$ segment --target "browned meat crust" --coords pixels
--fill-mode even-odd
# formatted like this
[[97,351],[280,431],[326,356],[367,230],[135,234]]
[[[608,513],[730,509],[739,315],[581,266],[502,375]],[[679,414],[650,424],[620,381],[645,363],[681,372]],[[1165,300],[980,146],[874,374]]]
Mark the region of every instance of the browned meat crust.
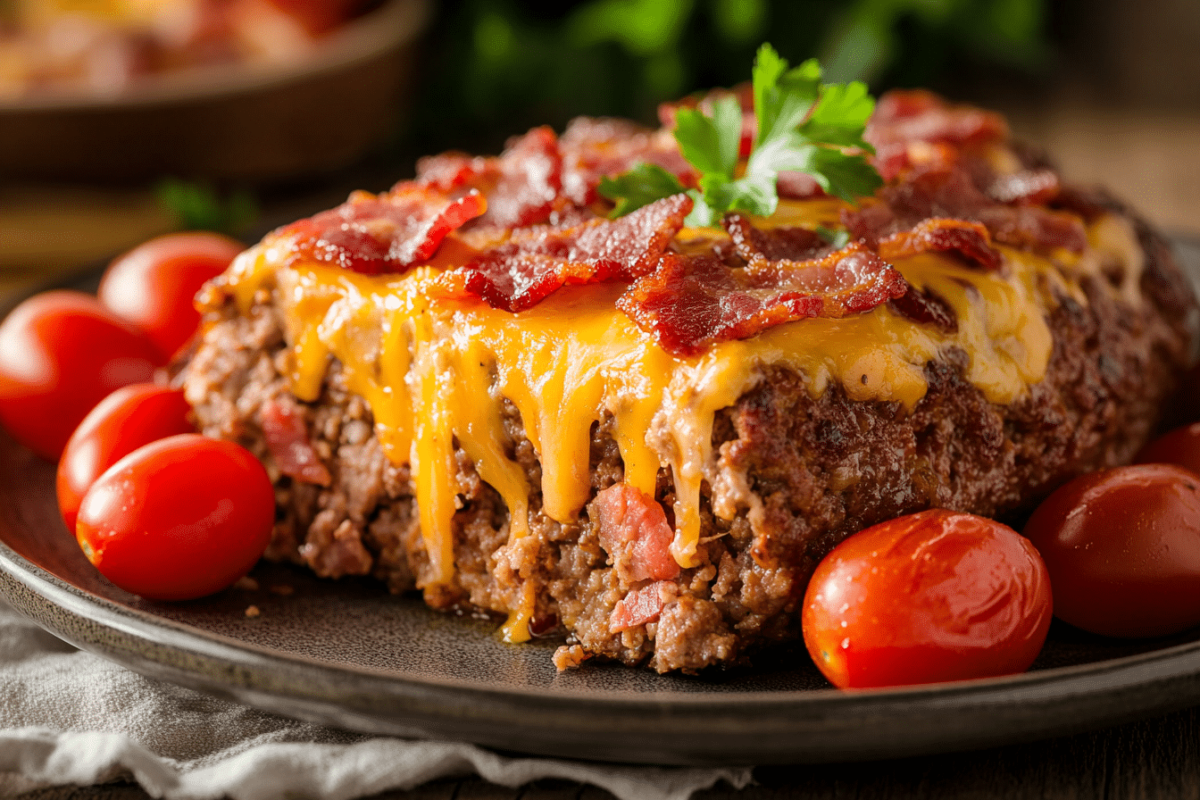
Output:
[[[742,489],[739,512],[729,523],[711,513],[712,486],[703,486],[700,561],[664,589],[666,603],[658,621],[611,634],[609,623],[615,604],[630,591],[609,562],[586,507],[575,524],[559,524],[541,513],[541,495],[530,496],[532,528],[516,550],[507,547],[507,509],[497,493],[478,478],[469,457],[457,453],[463,505],[455,516],[455,583],[425,593],[433,607],[502,613],[514,607],[522,582],[533,582],[538,599],[532,630],[568,636],[558,662],[572,666],[591,654],[668,671],[735,663],[760,644],[799,637],[798,607],[808,578],[819,559],[854,530],[933,505],[1013,520],[1074,474],[1127,462],[1151,432],[1160,408],[1188,359],[1190,293],[1163,240],[1139,223],[1139,237],[1147,258],[1140,285],[1146,302],[1136,309],[1119,301],[1094,279],[1084,279],[1087,306],[1063,295],[1049,320],[1055,344],[1046,378],[1011,406],[993,405],[964,377],[965,355],[953,353],[926,366],[929,392],[910,413],[897,403],[852,401],[837,387],[812,400],[802,375],[777,368],[717,418],[713,438],[723,477]],[[396,592],[409,590],[429,567],[419,529],[408,468],[390,463],[376,440],[369,407],[346,389],[337,364],[332,365],[319,402],[301,405],[288,392],[282,321],[269,293],[261,291],[249,316],[240,316],[230,298],[209,289],[209,328],[183,375],[204,433],[241,442],[272,466],[261,428],[261,407],[269,400],[301,408],[313,446],[333,477],[328,488],[293,481],[275,471],[279,519],[268,557],[304,563],[324,577],[372,573]],[[606,420],[593,429],[591,477],[595,492],[623,480],[622,462]],[[508,447],[535,487],[540,486],[540,465],[513,406],[507,406]],[[656,498],[669,510],[673,499],[669,472],[662,470]]]

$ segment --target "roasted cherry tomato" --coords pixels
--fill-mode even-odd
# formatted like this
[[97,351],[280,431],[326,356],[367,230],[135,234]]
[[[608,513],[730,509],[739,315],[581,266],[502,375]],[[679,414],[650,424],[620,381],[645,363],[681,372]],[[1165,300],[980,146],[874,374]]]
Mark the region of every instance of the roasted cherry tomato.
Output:
[[1061,487],[1035,510],[1024,530],[1044,558],[1054,587],[1056,616],[1086,631],[1117,637],[1150,637],[1173,633],[1200,624],[1200,477],[1176,465],[1148,464],[1101,471],[1082,476]]
[[146,242],[113,261],[105,273],[98,290],[98,298],[107,307],[145,333],[159,350],[164,361],[174,355],[189,339],[197,328],[200,318],[193,300],[203,283],[222,273],[243,248],[237,241],[215,233],[191,232],[166,235]]
[[60,511],[69,530],[74,531],[76,516],[83,496],[94,481],[109,467],[122,457],[144,445],[173,435],[195,431],[188,417],[190,408],[181,391],[153,384],[142,383],[123,387],[108,396],[87,415],[68,441],[58,465],[57,492]]
[[148,340],[89,295],[68,291],[42,293],[22,303],[0,324],[0,420],[15,439],[48,460],[56,461],[72,432],[91,409],[114,390],[128,384],[149,381],[160,359],[156,350]]
[[1045,567],[1033,546],[1015,531],[995,521],[972,515],[935,509],[892,520],[857,533],[840,544],[818,566],[806,592],[802,617],[803,634],[810,655],[832,684],[842,688],[899,686],[1002,675],[1025,671],[1035,659],[1045,639],[1052,615],[1050,583]]
[[1194,423],[1171,431],[1148,444],[1140,451],[1134,459],[1136,463],[1165,463],[1178,465],[1200,474],[1200,423]]
[[76,537],[87,557],[107,579],[125,590],[151,599],[178,600],[196,598],[219,591],[246,574],[263,552],[269,540],[275,517],[274,489],[264,467],[247,451],[235,443],[184,433],[143,446],[118,461],[95,481],[82,500],[76,524]]

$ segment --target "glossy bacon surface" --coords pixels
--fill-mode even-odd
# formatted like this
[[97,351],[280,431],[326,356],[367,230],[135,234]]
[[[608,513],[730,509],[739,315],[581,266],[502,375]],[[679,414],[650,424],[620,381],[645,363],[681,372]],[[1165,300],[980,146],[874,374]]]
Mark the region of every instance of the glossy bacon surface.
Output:
[[652,270],[679,230],[692,207],[692,199],[682,194],[661,200],[617,220],[597,219],[564,230],[546,227],[515,232],[509,242],[485,252],[465,266],[449,271],[442,276],[441,287],[447,296],[476,296],[496,308],[517,312],[530,308],[564,285],[595,283],[617,280],[631,280]]
[[747,263],[764,259],[802,261],[813,258],[820,251],[826,248],[826,242],[819,234],[806,228],[794,226],[783,226],[764,230],[754,226],[748,216],[731,212],[723,218],[722,225],[730,237],[734,252]]
[[292,224],[281,232],[296,237],[292,261],[306,260],[329,264],[365,274],[398,273],[431,258],[448,233],[484,213],[485,203],[479,192],[471,191],[453,199],[426,186],[411,183],[401,185],[389,193],[378,197],[358,192],[340,207]]
[[675,254],[664,256],[655,272],[636,281],[618,300],[618,307],[655,338],[664,349],[679,356],[695,355],[716,342],[747,338],[776,325],[811,317],[836,318],[867,311],[905,293],[908,286],[901,274],[859,241],[822,258],[803,262],[759,260],[743,269],[732,268],[711,255],[687,256]]
[[596,188],[602,177],[614,177],[631,169],[639,163],[650,163],[661,167],[674,174],[686,186],[694,186],[698,178],[696,171],[682,156],[671,134],[665,129],[654,131],[624,120],[579,118],[570,124],[559,142],[563,160],[562,187],[564,197],[575,205],[588,205],[600,199]]
[[939,166],[934,168],[914,170],[905,180],[892,182],[878,192],[881,203],[843,211],[842,222],[854,236],[876,244],[889,235],[911,229],[931,218],[947,218],[982,223],[995,241],[1041,252],[1051,252],[1058,247],[1081,253],[1088,243],[1082,222],[1077,215],[1034,205],[1011,205],[998,202],[982,192],[964,168]]
[[1002,263],[1001,254],[993,247],[988,230],[983,225],[956,219],[932,218],[919,223],[911,230],[891,234],[880,241],[877,249],[880,257],[887,261],[894,261],[926,252],[952,252],[969,262],[990,271],[999,269]]
[[487,209],[473,224],[506,227],[528,226],[549,221],[562,186],[562,157],[559,150],[557,137],[551,129],[543,126],[511,140],[503,153],[497,157],[474,157],[459,153],[448,153],[421,159],[418,163],[416,183],[446,194],[460,194],[473,190],[481,193],[486,199]]

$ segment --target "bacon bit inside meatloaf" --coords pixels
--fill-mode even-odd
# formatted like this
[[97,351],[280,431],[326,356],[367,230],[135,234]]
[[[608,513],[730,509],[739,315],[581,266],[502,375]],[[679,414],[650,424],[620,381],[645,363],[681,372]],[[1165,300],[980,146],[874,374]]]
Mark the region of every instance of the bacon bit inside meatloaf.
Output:
[[[698,177],[677,150],[670,129],[677,106],[664,107],[658,131],[615,120],[576,120],[561,137],[544,127],[517,138],[496,158],[450,153],[421,160],[415,179],[278,230],[202,294],[207,326],[180,378],[205,434],[241,441],[262,458],[274,475],[280,516],[268,556],[305,564],[322,576],[374,574],[398,592],[419,588],[433,607],[507,615],[506,636],[565,636],[554,663],[567,669],[596,656],[671,672],[740,663],[758,647],[799,638],[799,602],[818,559],[856,530],[907,513],[937,506],[1013,520],[1073,475],[1127,461],[1146,438],[1187,357],[1192,295],[1161,238],[1116,201],[1065,185],[1053,169],[1012,144],[1000,116],[911,91],[882,97],[866,133],[886,185],[856,207],[828,197],[804,174],[779,176],[780,210],[770,219],[728,213],[717,230],[684,227],[692,201],[681,193],[613,221],[596,183],[642,162],[658,164],[692,187]],[[756,129],[748,93],[741,88],[744,151]]]

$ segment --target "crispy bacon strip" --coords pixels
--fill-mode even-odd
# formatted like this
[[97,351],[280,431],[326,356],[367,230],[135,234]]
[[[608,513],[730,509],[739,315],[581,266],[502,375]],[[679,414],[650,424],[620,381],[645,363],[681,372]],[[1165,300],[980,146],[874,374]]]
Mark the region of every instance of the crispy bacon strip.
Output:
[[458,153],[450,153],[421,159],[418,164],[416,184],[447,194],[461,193],[474,189],[486,197],[486,211],[473,221],[472,226],[520,227],[545,222],[551,218],[562,186],[562,161],[556,136],[552,129],[543,125],[511,140],[503,153],[496,158],[471,157]]
[[671,585],[668,581],[659,581],[641,588],[630,591],[617,603],[610,617],[609,632],[614,633],[656,621],[660,616],[663,609],[662,589]]
[[596,187],[602,177],[614,177],[631,169],[638,163],[649,163],[659,166],[676,175],[685,186],[694,186],[699,176],[680,152],[672,134],[666,130],[652,131],[625,120],[581,118],[572,121],[559,142],[563,160],[562,196],[576,205],[588,205],[599,199]]
[[261,408],[261,417],[264,439],[276,465],[282,473],[302,482],[324,486],[330,486],[331,475],[311,444],[302,414],[294,404],[267,400]]
[[1040,169],[1024,169],[1010,174],[990,176],[985,187],[985,192],[987,196],[1000,203],[1008,204],[1041,205],[1049,202],[1059,195],[1062,188],[1059,176],[1053,170],[1042,168]]
[[[933,93],[921,90],[889,92],[880,97],[863,137],[876,148],[875,164],[886,181],[894,179],[907,169],[916,165],[914,154],[926,160],[939,160],[963,147],[1007,139],[1008,126],[999,114],[968,106],[953,106]],[[938,152],[938,145],[950,145],[949,150]]]
[[874,203],[855,210],[842,210],[842,222],[855,236],[874,244],[891,234],[911,229],[928,219],[940,217],[982,223],[995,241],[1046,253],[1060,247],[1080,253],[1088,244],[1081,220],[1076,215],[1035,206],[1012,206],[998,203],[980,191],[966,171],[957,167],[938,167],[915,171],[903,180],[884,187],[878,194],[883,203]]
[[957,145],[1002,140],[1008,137],[1008,127],[1002,115],[967,105],[952,105],[938,95],[925,90],[894,90],[884,94],[878,101],[867,127],[866,140],[877,147],[892,142],[947,142]]
[[549,219],[561,186],[562,161],[557,147],[557,138],[552,129],[543,126],[532,130],[511,144],[496,162],[499,176],[495,184],[487,194],[488,210],[480,219],[480,224],[491,224],[503,227],[524,226],[544,222]]
[[616,304],[642,329],[654,335],[663,349],[680,356],[694,355],[716,342],[747,338],[778,324],[811,317],[837,318],[866,311],[905,293],[907,284],[900,273],[873,253],[864,243],[857,242],[822,258],[803,262],[758,260],[743,270],[732,269],[714,256],[664,255],[655,271],[633,283]]
[[754,226],[747,216],[736,213],[728,213],[722,220],[722,225],[730,236],[736,254],[747,262],[765,259],[772,261],[782,260],[803,261],[811,259],[827,246],[825,240],[814,231],[799,226],[783,226],[764,230]]
[[877,250],[882,259],[889,262],[931,251],[954,252],[969,263],[977,264],[989,271],[998,270],[1002,264],[1001,254],[993,246],[987,228],[980,224],[956,219],[934,218],[923,221],[910,230],[890,235],[880,241]]
[[651,497],[634,487],[621,483],[609,487],[599,492],[594,501],[600,544],[609,555],[619,576],[627,584],[648,580],[671,580],[678,576],[680,569],[669,550],[674,534],[661,505]]
[[652,271],[692,208],[692,199],[682,193],[656,202],[617,220],[597,219],[572,228],[560,229],[546,227],[515,232],[508,243],[492,249],[465,266],[445,273],[439,281],[439,291],[450,297],[477,296],[495,308],[516,312],[530,308],[564,285],[598,283],[613,280],[631,280]]
[[494,158],[474,157],[464,153],[451,151],[433,156],[426,156],[418,160],[416,181],[446,194],[488,181],[489,186],[498,176]]
[[366,193],[357,193],[341,206],[285,227],[280,233],[295,236],[295,245],[290,261],[295,262],[304,260],[330,264],[365,274],[399,273],[430,258],[448,233],[484,213],[486,204],[478,192],[470,191],[454,200],[425,186],[410,183],[400,185],[388,193],[377,197]]

